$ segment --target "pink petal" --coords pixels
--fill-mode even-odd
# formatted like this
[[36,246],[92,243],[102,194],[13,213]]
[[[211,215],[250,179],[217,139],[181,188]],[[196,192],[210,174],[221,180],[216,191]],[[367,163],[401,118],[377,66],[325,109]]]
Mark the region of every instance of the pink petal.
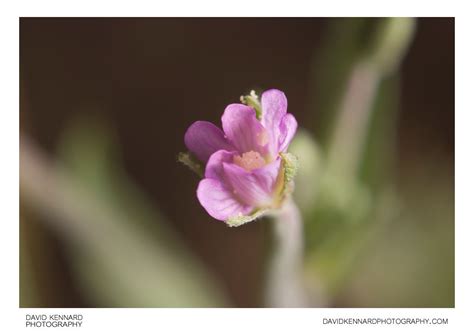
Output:
[[252,151],[259,152],[263,156],[267,154],[268,134],[266,130],[256,118],[255,110],[253,108],[240,104],[231,104],[226,108],[222,117],[222,123],[225,134],[230,141],[237,149],[241,153]]
[[198,157],[201,161],[206,162],[213,153],[221,149],[229,150],[230,151],[235,150],[233,147],[225,137],[223,131],[213,124],[206,121],[197,121],[188,128],[185,134],[185,144],[188,149]]
[[254,170],[250,172],[235,164],[223,162],[223,167],[227,182],[227,183],[232,189],[235,195],[241,202],[246,204],[255,208],[268,206],[272,203],[274,196],[274,189],[278,175],[280,163],[280,158],[262,168]]
[[272,193],[272,197],[276,194],[274,194],[276,182],[278,178],[279,173],[281,164],[281,158],[279,157],[274,161],[261,168],[253,170],[252,172],[261,188],[268,193]]
[[243,205],[238,201],[235,198],[231,192],[218,180],[206,178],[200,181],[197,191],[197,196],[201,204],[212,218],[223,221],[240,214],[245,215],[249,214],[253,209],[249,206]]
[[219,150],[211,155],[207,163],[205,173],[205,177],[213,179],[222,180],[224,179],[223,168],[223,162],[231,163],[233,161],[233,157],[239,153],[235,152],[231,152],[224,150]]
[[276,89],[266,90],[262,95],[261,99],[262,111],[262,124],[267,130],[270,134],[270,148],[271,152],[275,154],[278,148],[278,142],[280,135],[280,130],[279,126],[283,118],[287,112],[287,101],[286,97],[284,93]]
[[296,120],[294,116],[293,115],[288,113],[283,118],[280,124],[280,128],[279,147],[278,151],[281,152],[286,152],[287,149],[296,132],[298,125]]

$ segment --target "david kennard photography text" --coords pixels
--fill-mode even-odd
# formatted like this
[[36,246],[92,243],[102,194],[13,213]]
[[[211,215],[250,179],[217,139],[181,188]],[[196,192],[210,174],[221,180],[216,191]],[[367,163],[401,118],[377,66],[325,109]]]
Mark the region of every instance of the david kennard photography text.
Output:
[[79,314],[52,314],[48,315],[44,314],[35,315],[31,314],[26,314],[26,327],[82,327],[83,316]]

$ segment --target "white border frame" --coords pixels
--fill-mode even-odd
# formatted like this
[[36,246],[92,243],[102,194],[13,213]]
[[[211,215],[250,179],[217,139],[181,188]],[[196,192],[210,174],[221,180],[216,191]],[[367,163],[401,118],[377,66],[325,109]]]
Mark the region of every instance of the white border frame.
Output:
[[[469,2],[439,1],[427,1],[401,0],[395,2],[367,1],[331,1],[321,2],[296,0],[288,1],[275,0],[267,3],[245,0],[224,4],[218,1],[175,1],[162,4],[145,1],[83,1],[74,3],[65,1],[31,1],[2,5],[0,34],[2,46],[1,59],[1,113],[0,150],[2,159],[1,170],[1,198],[4,228],[0,234],[2,263],[0,328],[6,333],[45,331],[41,329],[28,329],[24,327],[26,313],[79,313],[84,315],[84,325],[82,329],[69,329],[83,332],[136,331],[140,332],[188,333],[204,331],[208,333],[289,333],[315,333],[321,330],[330,332],[348,329],[362,333],[386,331],[441,332],[451,331],[468,332],[473,329],[473,288],[474,280],[472,266],[474,224],[472,211],[474,158],[473,149],[473,129],[472,86],[474,53],[472,38],[473,27],[469,9]],[[455,273],[456,296],[454,309],[182,309],[19,309],[19,226],[19,180],[19,80],[18,76],[19,60],[19,16],[119,16],[123,17],[166,16],[255,16],[456,16],[455,27],[456,40],[455,51],[455,103],[456,108],[455,131],[456,160],[455,164],[456,214],[456,269]],[[449,325],[431,326],[390,325],[380,326],[322,325],[323,317],[449,317]]]

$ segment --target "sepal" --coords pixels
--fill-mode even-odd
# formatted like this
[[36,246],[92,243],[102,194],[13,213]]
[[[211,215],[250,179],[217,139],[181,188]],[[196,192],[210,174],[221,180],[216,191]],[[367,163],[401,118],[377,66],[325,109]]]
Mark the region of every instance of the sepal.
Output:
[[196,158],[189,152],[180,152],[178,155],[178,161],[182,163],[192,170],[194,172],[201,178],[205,177],[204,176],[204,167],[200,161]]
[[260,209],[250,215],[240,215],[233,217],[232,217],[227,220],[226,219],[226,224],[230,227],[237,227],[249,222],[253,221],[267,214],[270,210],[268,209]]

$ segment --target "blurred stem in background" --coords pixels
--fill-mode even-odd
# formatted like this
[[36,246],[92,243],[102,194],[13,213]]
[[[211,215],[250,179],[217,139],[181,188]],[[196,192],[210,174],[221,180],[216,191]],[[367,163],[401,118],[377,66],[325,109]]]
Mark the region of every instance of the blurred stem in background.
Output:
[[[304,209],[323,208],[321,212],[313,212],[305,217],[309,225],[350,223],[348,228],[334,238],[332,233],[321,233],[317,229],[323,248],[312,249],[319,243],[309,237],[309,246],[304,247],[303,220],[297,204],[290,200],[275,214],[271,223],[274,237],[274,248],[269,254],[270,258],[265,297],[266,306],[283,307],[324,306],[327,302],[327,294],[317,274],[313,273],[310,286],[312,291],[306,291],[303,284],[303,253],[306,248],[310,250],[309,259],[322,255],[319,251],[328,246],[327,257],[321,262],[342,268],[353,260],[356,248],[365,243],[371,233],[370,224],[353,224],[369,218],[375,208],[372,204],[373,189],[360,179],[360,171],[365,158],[369,156],[366,149],[377,98],[382,81],[396,71],[410,43],[414,30],[414,20],[409,18],[390,18],[379,20],[367,30],[366,24],[375,22],[363,20],[349,21],[344,26],[350,31],[338,30],[341,35],[351,37],[351,42],[340,47],[354,47],[353,52],[343,52],[346,62],[345,82],[340,80],[342,94],[332,94],[334,102],[328,104],[336,108],[330,113],[335,115],[332,130],[323,148],[324,156],[316,143],[312,142],[311,135],[300,130],[292,148],[302,160],[303,169],[299,184],[296,188],[297,201]],[[361,40],[360,36],[351,36],[354,24],[360,26],[355,31],[369,36],[368,40],[358,44]],[[338,276],[343,277],[344,269],[336,275],[331,274],[330,282],[339,282]],[[328,49],[329,58],[341,50]],[[387,140],[384,136],[390,132],[382,132],[381,140]],[[391,103],[396,103],[396,99],[386,99]],[[387,108],[385,115],[394,107]],[[337,66],[326,66],[332,70]],[[334,76],[330,70],[327,75]],[[316,271],[325,269],[324,265]],[[393,121],[388,126],[393,127]]]
[[21,178],[20,183],[22,199],[33,209],[44,217],[50,228],[67,241],[71,263],[81,289],[92,305],[104,307],[215,307],[227,305],[227,301],[216,282],[173,232],[166,227],[161,216],[149,205],[144,197],[127,179],[116,163],[110,161],[111,138],[100,122],[87,120],[75,122],[76,126],[68,130],[62,142],[62,162],[53,162],[27,137],[22,135],[20,139]]
[[344,96],[339,116],[336,122],[331,142],[329,148],[327,166],[328,170],[342,178],[351,179],[357,177],[358,168],[360,163],[363,147],[363,143],[367,134],[367,129],[370,116],[371,107],[379,84],[380,78],[379,74],[369,62],[360,62],[355,65],[350,76],[345,96]]
[[[301,168],[296,180],[295,199],[302,209],[305,221],[306,255],[306,277],[311,287],[322,287],[322,291],[313,291],[312,305],[321,306],[328,295],[333,295],[355,260],[362,246],[366,244],[378,224],[389,219],[396,207],[390,187],[390,177],[384,177],[382,186],[372,179],[379,176],[388,165],[388,157],[394,155],[391,136],[395,135],[393,117],[398,99],[396,95],[396,85],[389,83],[396,80],[396,72],[411,42],[415,29],[415,19],[409,18],[361,19],[337,20],[330,26],[326,46],[316,63],[313,86],[317,88],[317,94],[311,93],[319,102],[310,104],[310,108],[320,113],[319,145],[310,133],[301,130],[290,149],[301,159]],[[381,207],[384,215],[380,215]]]
[[395,71],[403,58],[410,43],[414,32],[414,18],[390,18],[383,20],[375,30],[376,34],[373,45],[366,53],[362,55],[360,60],[355,60],[349,75],[343,97],[340,106],[328,150],[328,169],[344,178],[357,178],[361,161],[363,157],[363,151],[368,135],[368,129],[375,99],[379,90],[381,80],[390,75]]

